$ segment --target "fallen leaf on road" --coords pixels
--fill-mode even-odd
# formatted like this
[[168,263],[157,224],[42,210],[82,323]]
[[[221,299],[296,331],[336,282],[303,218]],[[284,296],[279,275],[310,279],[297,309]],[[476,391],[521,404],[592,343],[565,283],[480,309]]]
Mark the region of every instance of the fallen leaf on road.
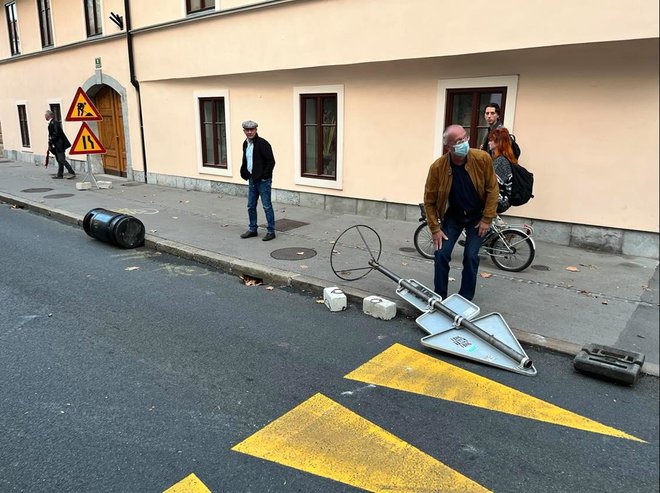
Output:
[[271,291],[275,289],[274,288],[273,286],[268,286],[264,289]]
[[407,266],[408,264],[407,262],[403,262],[402,260],[401,265],[403,266]]
[[263,284],[263,280],[255,277],[250,276],[246,274],[239,277],[243,283],[247,286],[255,286]]
[[172,219],[178,219],[178,217],[174,216],[173,215]]
[[322,299],[317,299],[314,301],[318,304],[324,304],[324,300]]
[[306,269],[309,267],[306,265],[301,265],[300,268],[302,269]]
[[571,266],[569,266],[564,269],[571,272],[580,272],[580,271],[577,267]]
[[484,278],[488,278],[492,277],[492,273],[485,272],[481,272],[480,275],[480,277]]
[[580,263],[579,265],[585,267],[586,267],[593,270],[598,269],[598,267],[591,264],[584,264]]
[[605,301],[602,301],[603,306],[604,305],[608,305],[608,301],[607,300],[603,300]]
[[155,233],[158,231],[154,229],[155,230],[149,230],[150,233]]
[[130,267],[125,268],[126,271],[131,271],[138,270],[141,268],[137,266],[132,266]]
[[455,281],[455,278],[451,277],[450,278],[449,276],[448,281],[451,282]]

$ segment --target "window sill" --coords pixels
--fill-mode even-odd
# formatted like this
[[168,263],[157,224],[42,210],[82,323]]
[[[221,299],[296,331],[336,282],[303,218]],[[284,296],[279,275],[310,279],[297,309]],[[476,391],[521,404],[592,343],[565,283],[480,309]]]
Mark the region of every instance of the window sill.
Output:
[[312,187],[329,189],[338,190],[342,190],[343,187],[339,180],[335,180],[315,178],[296,176],[293,182],[298,185],[303,185]]

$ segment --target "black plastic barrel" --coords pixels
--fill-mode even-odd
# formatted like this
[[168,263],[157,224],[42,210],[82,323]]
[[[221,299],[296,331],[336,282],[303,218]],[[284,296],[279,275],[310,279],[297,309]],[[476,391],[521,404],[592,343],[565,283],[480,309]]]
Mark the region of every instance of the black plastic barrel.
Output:
[[101,208],[97,208],[89,211],[85,216],[83,220],[83,229],[90,236],[96,239],[124,248],[134,248],[144,245],[145,228],[142,222],[138,219],[132,216],[111,211]]

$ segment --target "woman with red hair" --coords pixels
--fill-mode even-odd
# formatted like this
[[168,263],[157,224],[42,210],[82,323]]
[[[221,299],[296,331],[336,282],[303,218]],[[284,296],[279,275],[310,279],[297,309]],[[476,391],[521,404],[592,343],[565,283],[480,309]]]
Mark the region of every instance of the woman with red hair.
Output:
[[488,145],[493,158],[493,163],[499,186],[499,192],[497,213],[505,212],[510,206],[510,200],[512,185],[512,175],[511,166],[518,163],[513,151],[511,137],[509,132],[505,127],[500,127],[491,131],[488,135]]

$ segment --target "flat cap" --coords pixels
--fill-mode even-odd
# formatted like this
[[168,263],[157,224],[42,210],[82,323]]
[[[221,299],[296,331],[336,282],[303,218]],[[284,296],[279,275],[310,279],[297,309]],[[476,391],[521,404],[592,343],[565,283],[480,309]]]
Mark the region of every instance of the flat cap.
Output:
[[242,124],[243,129],[251,129],[256,128],[259,126],[258,125],[255,121],[249,120],[245,120],[247,121],[243,121]]

